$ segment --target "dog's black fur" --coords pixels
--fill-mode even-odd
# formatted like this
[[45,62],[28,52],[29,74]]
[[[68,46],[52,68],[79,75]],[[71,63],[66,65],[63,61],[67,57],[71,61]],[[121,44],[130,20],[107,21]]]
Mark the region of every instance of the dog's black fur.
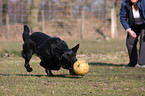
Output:
[[53,76],[51,70],[59,70],[60,68],[61,67],[69,70],[71,74],[75,74],[73,68],[73,63],[77,61],[76,54],[77,51],[79,47],[79,44],[78,44],[74,47],[71,49],[69,49],[65,41],[64,41],[57,37],[52,37],[40,32],[35,32],[30,35],[29,32],[29,27],[26,25],[24,25],[23,39],[24,43],[23,45],[22,56],[25,60],[25,67],[29,73],[30,71],[31,73],[32,69],[29,64],[30,58],[31,60],[32,55],[36,53],[40,58],[41,60],[40,64],[45,70],[48,76]]

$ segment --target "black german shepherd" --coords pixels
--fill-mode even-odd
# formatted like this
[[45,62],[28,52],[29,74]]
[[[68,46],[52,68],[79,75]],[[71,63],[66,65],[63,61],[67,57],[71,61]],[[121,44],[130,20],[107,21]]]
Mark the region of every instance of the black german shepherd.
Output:
[[22,56],[25,60],[25,67],[29,73],[30,72],[33,70],[30,66],[29,63],[29,62],[33,54],[37,54],[37,55],[41,60],[40,64],[45,70],[48,76],[53,76],[51,70],[59,70],[60,68],[61,67],[65,69],[68,69],[72,75],[75,75],[73,68],[73,63],[77,61],[76,54],[77,51],[79,47],[79,44],[78,44],[74,47],[71,49],[68,48],[68,46],[65,41],[64,41],[57,37],[52,37],[40,32],[35,32],[30,35],[29,32],[29,27],[26,25],[24,25],[23,39],[24,43],[23,45]]

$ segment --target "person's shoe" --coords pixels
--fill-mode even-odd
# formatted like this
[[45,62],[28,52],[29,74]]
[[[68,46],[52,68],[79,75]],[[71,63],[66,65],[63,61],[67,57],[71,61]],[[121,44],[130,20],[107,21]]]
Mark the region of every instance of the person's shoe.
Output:
[[145,65],[141,65],[140,64],[141,68],[145,68]]
[[140,67],[140,65],[138,64],[134,67]]
[[135,67],[135,65],[131,65],[130,63],[126,65],[124,66],[126,67]]
[[145,68],[145,65],[141,65],[137,64],[135,67]]

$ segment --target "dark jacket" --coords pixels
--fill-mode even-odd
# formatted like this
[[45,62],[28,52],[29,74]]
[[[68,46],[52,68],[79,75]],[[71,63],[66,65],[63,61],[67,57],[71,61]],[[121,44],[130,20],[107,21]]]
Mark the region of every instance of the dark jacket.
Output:
[[[120,21],[121,23],[125,29],[126,30],[127,29],[132,27],[130,26],[132,26],[134,21],[132,11],[132,7],[130,3],[129,4],[128,0],[124,0],[121,5],[120,14]],[[139,0],[137,4],[139,8],[140,16],[142,17],[144,24],[145,22],[145,0],[141,0],[140,2]]]

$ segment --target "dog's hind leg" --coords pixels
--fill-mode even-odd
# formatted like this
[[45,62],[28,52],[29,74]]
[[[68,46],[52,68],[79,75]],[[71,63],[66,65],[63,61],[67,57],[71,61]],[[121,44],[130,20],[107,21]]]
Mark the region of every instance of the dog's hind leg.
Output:
[[52,70],[46,69],[45,68],[45,72],[47,73],[47,76],[51,77],[49,76],[54,76],[52,72],[50,71]]
[[33,50],[31,49],[27,50],[29,49],[25,46],[27,45],[23,45],[22,57],[25,59],[25,64],[24,65],[27,71],[27,72],[31,72],[33,70],[30,66],[29,63],[33,53]]
[[36,48],[35,47],[35,43],[30,39],[28,39],[28,41],[27,39],[23,45],[22,57],[25,59],[25,65],[24,65],[28,72],[31,72],[33,70],[30,66],[29,63],[31,58],[34,53]]
[[48,64],[43,61],[41,61],[40,64],[44,69],[45,67],[45,72],[47,73],[47,77],[48,76],[51,77],[49,76],[54,76],[50,69],[49,70]]
[[30,72],[34,70],[30,67],[29,63],[32,56],[32,50],[28,50],[30,51],[27,53],[26,52],[26,57],[24,58],[25,60],[25,65],[24,65],[27,70],[27,72]]

